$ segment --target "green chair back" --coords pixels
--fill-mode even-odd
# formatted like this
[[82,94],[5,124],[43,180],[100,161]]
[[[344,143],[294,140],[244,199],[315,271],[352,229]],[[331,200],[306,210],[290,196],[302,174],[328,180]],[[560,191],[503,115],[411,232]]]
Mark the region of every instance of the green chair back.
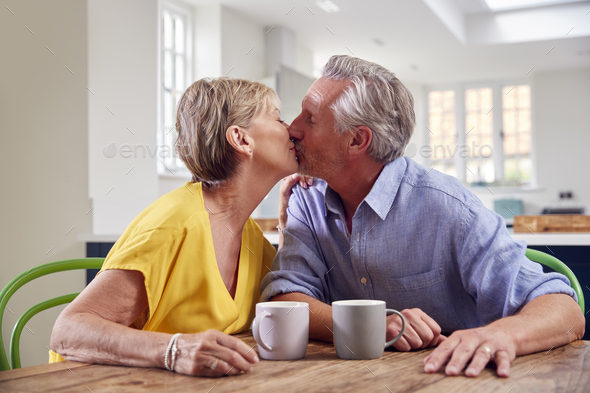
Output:
[[1,328],[3,320],[4,312],[11,297],[17,290],[25,284],[37,278],[53,273],[72,270],[87,269],[100,269],[104,261],[104,258],[80,258],[53,262],[34,267],[16,277],[8,283],[0,293],[0,371],[21,368],[19,344],[21,334],[27,322],[36,314],[47,309],[70,302],[77,297],[80,293],[74,293],[58,297],[44,301],[28,309],[17,321],[12,332],[10,344],[10,364],[9,364],[3,341]]
[[576,277],[570,268],[558,259],[550,255],[540,251],[531,249],[527,249],[525,254],[528,259],[546,266],[557,272],[562,274],[568,278],[571,286],[577,294],[578,299],[578,303],[583,313],[585,312],[585,304],[583,291]]

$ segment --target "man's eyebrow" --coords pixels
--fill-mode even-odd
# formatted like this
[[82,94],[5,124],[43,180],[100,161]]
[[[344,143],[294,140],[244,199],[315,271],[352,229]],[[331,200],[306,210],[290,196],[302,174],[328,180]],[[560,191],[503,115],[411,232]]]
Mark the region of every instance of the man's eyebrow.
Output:
[[[309,100],[306,96],[302,102],[301,107],[302,105],[302,110],[312,114],[314,113],[313,108],[314,110],[314,106],[309,103]],[[307,106],[306,104],[307,102]]]

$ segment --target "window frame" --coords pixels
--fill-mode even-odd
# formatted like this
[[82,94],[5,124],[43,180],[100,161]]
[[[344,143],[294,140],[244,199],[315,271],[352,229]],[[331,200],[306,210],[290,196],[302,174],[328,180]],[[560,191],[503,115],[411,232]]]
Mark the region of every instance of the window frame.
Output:
[[[466,144],[466,120],[465,93],[467,89],[492,88],[493,113],[492,128],[494,175],[496,184],[487,184],[488,187],[507,189],[522,189],[537,188],[537,182],[534,114],[535,110],[534,95],[534,87],[530,79],[519,78],[517,79],[504,79],[489,81],[480,81],[457,83],[434,84],[426,86],[426,107],[424,124],[430,126],[430,106],[429,93],[435,91],[453,90],[455,95],[455,112],[456,142],[459,147]],[[503,136],[503,105],[502,88],[506,86],[518,86],[527,84],[530,88],[531,137],[530,157],[531,161],[531,178],[530,182],[518,184],[506,184],[504,176],[504,161],[505,163]],[[463,158],[458,154],[453,158],[458,179],[467,186],[475,188],[479,185],[466,182],[467,162],[470,158]],[[427,143],[431,147],[429,130],[425,128],[424,133]],[[427,163],[432,167],[435,163],[430,156]]]
[[[172,16],[178,16],[183,19],[184,27],[184,54],[179,54],[183,57],[184,65],[184,79],[185,85],[180,94],[189,86],[192,79],[194,62],[193,53],[193,10],[190,6],[171,0],[158,0],[158,50],[157,105],[158,109],[157,118],[157,142],[158,146],[157,163],[157,172],[160,177],[191,177],[190,172],[180,160],[176,159],[167,161],[167,157],[161,157],[161,149],[167,147],[167,151],[174,157],[177,157],[174,147],[166,145],[166,134],[169,132],[176,132],[168,129],[164,123],[165,119],[165,100],[164,96],[166,91],[164,84],[165,80],[164,69],[165,54],[166,50],[165,44],[163,16],[165,11],[169,12]],[[176,112],[176,107],[174,107],[173,122],[175,122]],[[175,80],[172,80],[173,90],[176,91]],[[178,55],[174,49],[173,56]]]

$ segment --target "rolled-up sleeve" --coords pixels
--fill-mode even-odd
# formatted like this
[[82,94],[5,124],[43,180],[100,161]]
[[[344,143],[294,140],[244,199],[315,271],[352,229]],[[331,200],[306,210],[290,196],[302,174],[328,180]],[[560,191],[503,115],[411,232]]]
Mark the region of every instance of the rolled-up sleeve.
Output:
[[271,272],[267,273],[261,284],[261,301],[267,301],[277,294],[298,292],[308,295],[325,303],[329,302],[329,293],[325,277],[328,270],[322,256],[320,247],[317,241],[317,233],[312,229],[310,212],[301,195],[300,187],[296,186],[290,199],[288,211],[288,222],[283,234],[283,246],[278,252],[274,259]]
[[480,320],[485,324],[515,314],[518,310],[536,297],[548,294],[567,294],[577,301],[577,297],[567,278],[560,273],[544,273],[541,265],[525,257],[526,245],[525,241],[515,241],[509,234],[501,217],[477,203],[465,208],[462,223],[463,240],[458,251],[458,261],[464,287],[476,301]]

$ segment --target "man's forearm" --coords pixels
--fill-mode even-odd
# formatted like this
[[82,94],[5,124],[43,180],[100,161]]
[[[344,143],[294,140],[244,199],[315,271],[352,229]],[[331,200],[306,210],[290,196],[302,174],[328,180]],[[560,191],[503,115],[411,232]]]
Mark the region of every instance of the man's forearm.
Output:
[[523,307],[521,311],[516,315],[498,320],[489,325],[508,333],[514,340],[516,356],[528,354],[544,350],[553,347],[557,347],[582,338],[585,328],[585,320],[580,308],[571,296],[563,294],[551,294],[537,297]]
[[330,306],[316,299],[304,294],[296,292],[297,293],[281,294],[277,295],[271,298],[271,301],[294,301],[309,303],[310,315],[309,338],[311,339],[329,342],[333,342],[332,314]]

